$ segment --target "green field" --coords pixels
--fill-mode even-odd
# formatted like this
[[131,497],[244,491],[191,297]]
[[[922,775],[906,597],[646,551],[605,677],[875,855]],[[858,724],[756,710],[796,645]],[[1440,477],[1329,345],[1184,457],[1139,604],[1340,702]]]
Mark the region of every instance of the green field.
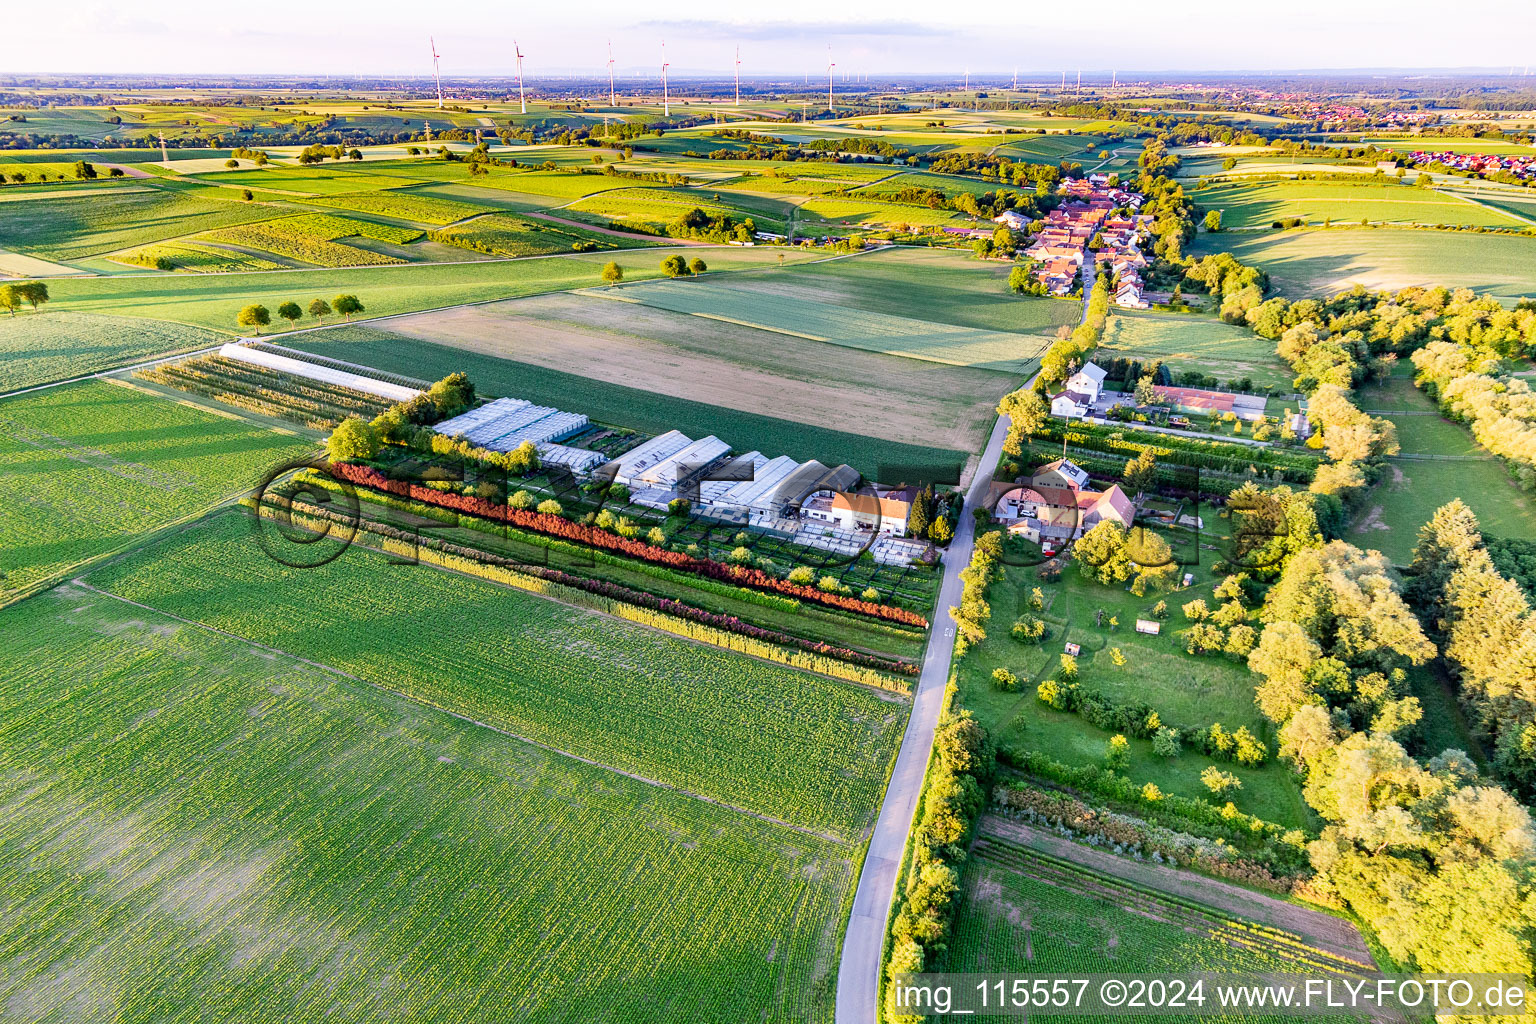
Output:
[[791,281],[792,296],[781,294],[774,287],[778,279],[769,277],[739,284],[729,279],[701,281],[656,281],[620,289],[595,291],[591,294],[754,327],[808,339],[945,364],[998,370],[1021,376],[1029,374],[1049,341],[1039,336],[985,331],[859,309],[816,300]]
[[390,217],[433,226],[446,224],[485,212],[485,208],[465,203],[422,195],[397,189],[388,191],[352,193],[314,197],[301,200],[307,204]]
[[1221,209],[1224,228],[1266,227],[1273,221],[1298,217],[1310,225],[1331,221],[1342,224],[1367,220],[1376,223],[1401,223],[1522,227],[1526,224],[1503,213],[1444,193],[1403,184],[1360,184],[1333,182],[1270,181],[1247,183],[1217,184],[1194,191],[1190,197],[1203,209]]
[[112,384],[89,381],[0,401],[0,504],[7,510],[0,520],[0,565],[7,588],[20,589],[256,485],[272,466],[316,454],[311,443]]
[[[220,330],[234,330],[236,313],[247,303],[260,302],[273,311],[284,301],[301,301],[349,292],[359,295],[372,317],[477,301],[518,296],[599,284],[602,264],[616,259],[630,279],[658,278],[664,251],[646,250],[457,265],[411,265],[238,275],[191,275],[78,279],[51,281],[52,308],[162,319]],[[706,257],[715,271],[758,267],[775,261],[778,254],[767,249],[721,248],[687,253]],[[807,261],[823,257],[819,252],[789,252],[786,261]]]
[[470,181],[474,187],[500,190],[559,199],[572,200],[606,191],[629,188],[634,183],[622,177],[594,174],[566,173],[555,171],[496,172]]
[[203,273],[216,273],[283,269],[280,265],[268,259],[236,250],[182,242],[165,242],[152,245],[117,255],[114,259],[119,262],[148,268]]
[[1257,388],[1291,392],[1294,372],[1277,356],[1274,343],[1245,328],[1226,324],[1215,318],[1156,313],[1131,313],[1115,312],[1108,320],[1099,351],[1107,358],[1118,357],[1140,359],[1146,367],[1156,360],[1166,361],[1174,374],[1193,370],[1218,377],[1223,382],[1250,376]]
[[1410,286],[1466,287],[1507,300],[1536,295],[1536,238],[1457,232],[1358,228],[1245,234],[1201,234],[1190,244],[1191,255],[1228,251],[1245,263],[1267,271],[1276,289],[1291,299],[1331,295],[1359,284],[1372,289],[1394,290]]
[[224,201],[210,197],[207,189],[186,190],[115,191],[102,194],[30,200],[6,205],[0,220],[0,247],[50,259],[73,260],[180,235],[259,220],[273,215],[270,206]]
[[93,372],[146,357],[206,347],[222,343],[228,338],[203,329],[177,324],[43,307],[43,312],[0,317],[0,393]]
[[647,244],[631,239],[602,234],[560,224],[522,218],[508,214],[489,213],[445,228],[433,234],[434,240],[451,245],[502,257],[516,257],[565,253],[579,245],[589,249],[633,248]]
[[964,192],[979,196],[988,193],[1012,188],[1006,183],[990,182],[953,175],[908,171],[887,179],[861,186],[857,194],[878,194],[898,191],[905,188],[917,188],[938,190],[949,196]]
[[1536,498],[1518,487],[1502,463],[1475,444],[1469,429],[1439,416],[1434,402],[1411,384],[1412,366],[1406,366],[1386,382],[1372,382],[1359,389],[1357,401],[1361,408],[1385,415],[1397,428],[1403,455],[1449,456],[1453,458],[1426,459],[1394,458],[1383,468],[1380,480],[1364,501],[1346,539],[1360,546],[1380,550],[1400,566],[1410,563],[1419,528],[1433,516],[1435,509],[1457,496],[1476,513],[1484,533],[1497,538],[1528,538],[1536,536]]
[[424,174],[411,179],[376,173],[374,168],[336,166],[332,168],[299,168],[271,167],[264,169],[222,171],[202,176],[199,180],[212,185],[256,188],[307,195],[335,195],[379,190],[429,180],[434,176]]
[[796,220],[797,233],[838,234],[849,228],[891,228],[902,230],[931,226],[941,226],[967,228],[990,227],[989,221],[975,221],[949,210],[935,210],[925,206],[884,202],[873,199],[862,199],[855,196],[810,199],[800,206]]
[[905,707],[870,690],[720,650],[493,584],[426,567],[400,565],[357,546],[317,569],[290,569],[274,561],[253,538],[249,516],[232,510],[92,573],[88,582],[109,592],[326,665],[531,740],[730,805],[851,840],[871,823],[905,716]]
[[366,328],[311,333],[284,340],[291,347],[400,374],[436,379],[455,371],[467,372],[481,394],[535,397],[540,403],[650,433],[676,429],[696,438],[716,433],[738,450],[790,455],[801,460],[818,459],[830,465],[847,463],[874,479],[881,479],[880,467],[930,467],[957,475],[970,453],[965,450],[901,443],[870,435],[842,431],[625,386],[586,375],[560,371]]
[[852,894],[850,849],[548,752],[342,676],[88,591],[66,587],[1,611],[0,698],[6,721],[0,732],[0,885],[8,895],[0,945],[8,953],[0,1000],[17,1019],[75,1021],[98,1018],[163,1022],[512,1020],[739,1021],[745,1004],[764,1022],[831,1022],[840,916]]
[[727,192],[719,194],[705,190],[634,187],[602,192],[562,208],[565,214],[598,225],[608,225],[651,233],[664,233],[667,227],[693,209],[700,209],[713,216],[729,216],[736,224],[752,218],[757,230],[784,234],[787,230],[789,205]]

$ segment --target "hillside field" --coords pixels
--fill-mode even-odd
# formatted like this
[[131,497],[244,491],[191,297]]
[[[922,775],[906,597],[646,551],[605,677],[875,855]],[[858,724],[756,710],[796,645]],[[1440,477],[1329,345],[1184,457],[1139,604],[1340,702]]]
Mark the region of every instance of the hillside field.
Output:
[[831,1022],[839,917],[854,879],[849,848],[549,752],[331,671],[79,588],[67,587],[0,611],[0,633],[27,642],[0,644],[0,702],[7,710],[0,757],[15,768],[0,777],[0,884],[9,895],[0,944],[10,951],[0,993],[9,1014],[36,1020],[83,1020],[104,1013],[124,1019],[187,1022],[326,1019],[349,1023],[493,1018],[547,1022],[587,1019],[736,1022],[744,1002],[765,1022]]
[[105,382],[86,382],[0,401],[0,508],[0,568],[5,588],[20,589],[253,486],[274,466],[316,454],[312,443]]
[[1336,228],[1328,230],[1292,230],[1280,232],[1201,234],[1190,245],[1191,256],[1227,251],[1243,262],[1267,271],[1276,290],[1290,299],[1331,295],[1359,284],[1372,289],[1397,289],[1410,286],[1466,287],[1507,300],[1536,295],[1536,238],[1423,230]]
[[1273,221],[1297,217],[1312,225],[1329,220],[1341,224],[1366,220],[1371,222],[1494,226],[1520,228],[1524,223],[1501,212],[1469,202],[1452,195],[1404,184],[1392,184],[1304,181],[1267,181],[1217,184],[1191,192],[1191,199],[1203,209],[1221,209],[1224,228],[1266,227]]
[[138,359],[221,344],[227,337],[202,329],[179,324],[47,308],[39,312],[0,317],[0,393],[92,372]]
[[1117,311],[1109,318],[1100,348],[1106,357],[1140,358],[1145,366],[1158,359],[1167,362],[1173,374],[1194,370],[1228,380],[1251,377],[1256,387],[1291,392],[1294,373],[1275,353],[1274,343],[1245,328],[1226,324],[1212,316],[1182,316],[1174,314]]

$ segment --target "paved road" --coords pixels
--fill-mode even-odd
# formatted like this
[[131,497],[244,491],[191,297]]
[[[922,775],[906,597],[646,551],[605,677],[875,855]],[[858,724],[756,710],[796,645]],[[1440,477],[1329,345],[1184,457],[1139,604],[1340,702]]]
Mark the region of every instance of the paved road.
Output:
[[991,483],[990,468],[998,462],[1010,420],[1003,416],[994,427],[966,496],[966,505],[945,558],[935,622],[914,696],[912,711],[861,872],[843,948],[838,978],[835,1024],[874,1024],[881,955],[900,865],[930,755],[952,659],[954,631],[947,609],[960,603],[961,585],[958,574],[971,560],[975,524],[969,510],[980,505]]

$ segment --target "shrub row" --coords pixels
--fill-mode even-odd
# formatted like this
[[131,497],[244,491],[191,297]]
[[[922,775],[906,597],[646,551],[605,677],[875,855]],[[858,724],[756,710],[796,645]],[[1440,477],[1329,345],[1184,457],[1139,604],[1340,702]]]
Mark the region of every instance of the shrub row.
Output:
[[[421,538],[385,524],[361,521],[298,500],[282,510],[301,526],[331,524],[354,525],[381,538],[383,549],[394,554],[417,558],[439,566],[547,596],[717,646],[839,678],[902,693],[910,692],[908,684],[885,673],[917,675],[918,666],[798,637],[746,623],[736,617],[715,613],[612,583],[575,576],[559,570],[529,566],[435,538]],[[258,511],[270,518],[277,510],[270,503]]]
[[1101,807],[1093,807],[1071,794],[1040,789],[1021,782],[1013,782],[995,789],[992,800],[1011,817],[1114,845],[1118,851],[1159,863],[1171,863],[1287,895],[1300,883],[1299,862],[1289,861],[1277,875],[1273,867],[1214,840],[1173,829]]
[[[910,857],[899,886],[893,913],[885,972],[887,982],[899,975],[940,969],[959,899],[960,873],[975,826],[986,803],[984,784],[993,770],[993,755],[984,730],[967,711],[954,711],[955,686],[952,679],[945,693],[945,710],[935,735],[933,757],[923,791],[919,820],[910,837]],[[893,988],[887,984],[884,1020],[897,1024],[914,1024],[927,1018],[905,1015],[889,1000]]]
[[999,758],[1026,774],[1074,789],[1133,806],[1148,813],[1154,822],[1168,815],[1176,820],[1180,830],[1222,839],[1249,848],[1270,847],[1288,831],[1282,826],[1239,811],[1230,802],[1219,808],[1202,800],[1170,794],[1148,800],[1143,787],[1125,776],[1094,765],[1075,767],[1056,761],[1045,753],[1031,750],[1005,749],[999,751]]
[[784,594],[877,618],[925,628],[929,620],[915,612],[792,583],[755,568],[722,563],[655,546],[640,540],[616,536],[596,527],[568,520],[559,515],[515,508],[473,496],[441,492],[422,485],[391,479],[374,468],[347,463],[333,463],[330,471],[352,483],[488,519],[511,524],[536,532],[620,553],[633,558],[730,583]]

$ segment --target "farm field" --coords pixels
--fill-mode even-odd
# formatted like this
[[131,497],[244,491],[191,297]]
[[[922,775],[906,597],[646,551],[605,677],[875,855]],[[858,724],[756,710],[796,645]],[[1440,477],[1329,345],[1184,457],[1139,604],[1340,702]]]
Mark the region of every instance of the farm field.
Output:
[[460,248],[503,257],[516,257],[565,253],[579,247],[579,252],[593,249],[636,248],[650,244],[633,239],[598,233],[549,222],[520,218],[510,214],[488,213],[433,232],[433,240]]
[[0,317],[0,393],[89,373],[142,358],[222,344],[226,337],[204,329],[177,324],[43,307],[42,312]]
[[202,273],[215,273],[282,269],[281,265],[264,257],[234,249],[183,242],[165,242],[119,254],[113,258],[118,262],[158,270],[171,270]]
[[854,876],[850,849],[551,753],[339,675],[79,588],[65,587],[0,611],[0,633],[28,642],[0,645],[0,704],[8,710],[0,751],[17,768],[0,780],[0,884],[10,896],[0,942],[10,952],[0,991],[8,1012],[32,1019],[82,1019],[82,1008],[111,1006],[122,1019],[191,1022],[307,1019],[320,1009],[335,1022],[497,1018],[549,1022],[602,1018],[661,1024],[685,1008],[690,1020],[735,1024],[746,1003],[763,1022],[831,1022],[839,924]]
[[1276,354],[1274,342],[1261,337],[1246,328],[1229,325],[1212,316],[1182,316],[1175,314],[1117,311],[1108,320],[1100,348],[1107,357],[1135,358],[1147,365],[1156,360],[1164,360],[1176,376],[1181,371],[1198,370],[1226,381],[1250,376],[1256,387],[1291,393],[1294,373]]
[[5,214],[0,219],[0,247],[53,260],[78,259],[199,231],[236,225],[271,217],[272,208],[258,203],[246,204],[211,197],[206,189],[167,191],[158,188],[59,198],[43,198],[5,205]]
[[[470,302],[504,298],[599,284],[602,264],[613,259],[632,280],[661,276],[659,265],[666,253],[658,250],[634,250],[610,253],[581,254],[516,261],[494,261],[457,265],[411,265],[235,275],[186,275],[58,280],[50,283],[53,308],[170,320],[217,330],[234,330],[236,313],[247,303],[259,302],[274,310],[283,302],[350,292],[360,296],[370,318]],[[686,250],[689,255],[703,255],[717,271],[755,268],[776,261],[776,253],[766,249],[696,248]],[[786,253],[786,262],[825,258],[821,252]]]
[[603,192],[634,187],[632,182],[622,177],[597,174],[577,174],[554,171],[516,171],[496,173],[474,179],[471,186],[566,200],[575,200]]
[[561,208],[563,215],[602,226],[612,225],[623,229],[660,234],[671,224],[693,209],[700,209],[713,216],[729,216],[736,224],[751,218],[757,230],[786,234],[790,205],[768,200],[753,200],[749,197],[726,193],[717,198],[714,193],[688,189],[626,187],[593,195]]
[[1394,458],[1385,468],[1379,482],[1361,504],[1361,510],[1345,538],[1358,546],[1380,550],[1400,566],[1409,564],[1419,528],[1431,518],[1437,508],[1457,496],[1475,512],[1485,535],[1502,538],[1529,538],[1536,535],[1536,499],[1519,488],[1501,462],[1476,445],[1469,430],[1440,416],[1433,401],[1412,385],[1412,366],[1407,366],[1385,382],[1370,382],[1357,391],[1360,407],[1386,417],[1397,427],[1403,455],[1421,458]]
[[884,202],[855,194],[845,197],[819,197],[808,200],[800,205],[796,220],[796,234],[838,235],[846,228],[913,228],[925,226],[947,226],[973,228],[981,223],[949,210],[935,210],[925,206]]
[[430,175],[408,178],[379,174],[371,167],[366,171],[353,168],[305,168],[269,167],[265,169],[221,171],[201,176],[198,180],[206,184],[238,188],[257,188],[305,196],[318,195],[334,195],[387,189],[430,180]]
[[956,175],[909,171],[859,187],[855,195],[895,192],[907,188],[917,188],[938,190],[950,196],[964,191],[979,196],[986,193],[1012,189],[1010,185],[967,178]]
[[[1158,865],[1131,864],[1002,818],[988,817],[961,880],[962,900],[945,970],[960,972],[1111,972],[1127,974],[1173,972],[1296,973],[1346,978],[1375,965],[1353,926],[1314,910]],[[1198,1019],[1261,1020],[1265,1017],[1226,1011]]]
[[311,197],[302,200],[305,204],[383,216],[436,226],[444,225],[485,212],[485,208],[467,203],[432,197],[398,189],[388,191],[351,193]]
[[271,467],[316,454],[312,443],[109,383],[89,381],[0,401],[0,503],[7,511],[0,519],[0,566],[6,587],[16,591],[256,485]]
[[370,327],[315,332],[282,340],[290,347],[395,373],[438,379],[450,372],[466,371],[482,394],[535,398],[541,403],[588,415],[598,422],[621,421],[617,424],[654,434],[676,429],[696,438],[715,433],[738,450],[790,455],[798,459],[818,459],[832,466],[845,462],[878,479],[880,467],[925,467],[958,474],[970,452],[927,444],[907,444],[862,433],[850,433],[772,415],[760,414],[604,381],[583,373],[569,373],[437,343],[425,342]]
[[1050,339],[1034,335],[982,331],[938,322],[852,308],[812,298],[809,289],[790,284],[790,296],[774,292],[779,279],[769,274],[762,279],[739,285],[729,279],[696,281],[657,281],[587,294],[760,329],[785,335],[943,364],[995,370],[1022,377],[1031,372]]
[[[995,401],[1018,384],[1017,375],[950,366],[933,366],[853,347],[767,333],[742,323],[702,320],[662,308],[605,300],[600,292],[549,295],[422,314],[392,320],[388,330],[416,339],[649,392],[854,434],[867,434],[912,445],[933,445],[965,451],[980,448],[995,417]],[[621,410],[604,410],[606,418],[622,418]]]
[[1524,223],[1499,211],[1469,203],[1453,195],[1403,184],[1367,184],[1281,181],[1213,185],[1191,192],[1191,199],[1203,209],[1221,209],[1224,228],[1262,228],[1277,220],[1298,217],[1310,224],[1359,222],[1366,219],[1372,222],[1523,227]]
[[1228,250],[1241,261],[1268,271],[1277,291],[1292,299],[1333,294],[1360,284],[1368,288],[1393,290],[1414,285],[1464,287],[1509,300],[1536,295],[1536,238],[1455,232],[1381,229],[1334,229],[1250,234],[1200,234],[1190,245],[1191,256]]
[[905,716],[905,705],[867,689],[713,648],[482,581],[426,567],[401,565],[357,545],[319,568],[295,570],[274,562],[253,539],[245,511],[231,510],[89,574],[91,586],[341,670],[346,673],[562,751],[801,827],[851,840],[870,824]]

